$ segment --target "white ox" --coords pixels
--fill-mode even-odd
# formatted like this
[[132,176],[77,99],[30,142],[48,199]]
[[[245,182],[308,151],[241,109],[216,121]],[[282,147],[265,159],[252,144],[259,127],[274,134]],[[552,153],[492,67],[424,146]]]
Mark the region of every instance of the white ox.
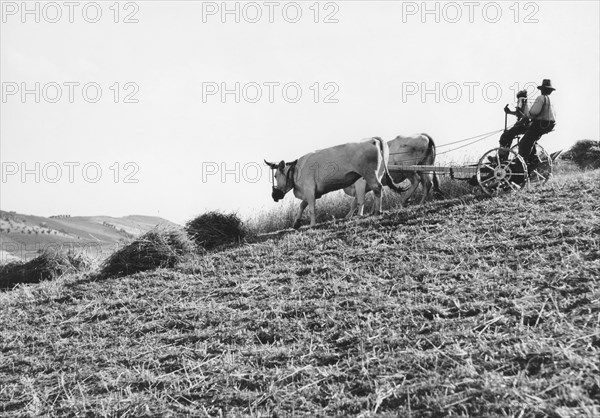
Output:
[[288,191],[293,190],[296,197],[302,200],[299,210],[294,222],[294,229],[299,227],[302,214],[308,205],[312,226],[316,225],[315,201],[324,194],[351,186],[361,177],[366,185],[375,193],[375,203],[374,212],[379,214],[381,207],[382,178],[386,176],[388,186],[399,192],[407,189],[398,189],[389,176],[387,165],[389,151],[386,142],[376,136],[357,142],[348,143],[312,152],[303,156],[295,161],[286,163],[282,161],[278,164],[265,161],[268,166],[275,170],[272,197],[276,202],[283,198]]
[[[403,136],[399,135],[394,139],[387,142],[390,154],[389,157],[388,165],[432,165],[435,163],[436,151],[434,140],[428,135],[423,133],[410,136]],[[409,173],[392,172],[391,176],[393,180],[400,183],[408,178],[411,184],[401,201],[401,205],[405,206],[408,200],[416,190],[420,183],[423,184],[424,193],[420,203],[421,205],[431,193],[432,186],[437,193],[441,194],[437,177],[434,172],[421,171]],[[354,197],[351,208],[345,218],[350,218],[354,213],[358,206],[358,214],[362,216],[364,207],[364,200],[365,196],[371,189],[367,182],[361,178],[352,185],[344,189],[344,192],[350,196]],[[386,178],[383,178],[383,185],[387,185]]]

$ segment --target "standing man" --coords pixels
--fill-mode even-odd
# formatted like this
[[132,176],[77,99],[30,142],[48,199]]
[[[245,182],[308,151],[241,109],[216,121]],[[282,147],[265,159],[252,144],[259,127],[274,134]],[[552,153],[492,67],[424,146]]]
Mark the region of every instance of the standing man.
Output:
[[540,162],[535,150],[535,145],[541,136],[553,130],[555,126],[555,113],[550,99],[550,95],[555,89],[552,85],[550,79],[544,79],[541,86],[536,87],[541,91],[541,95],[537,97],[529,112],[529,116],[531,119],[531,124],[519,142],[519,153],[523,158],[527,164],[530,172],[534,170]]
[[[518,135],[524,134],[529,126],[530,122],[528,115],[529,113],[529,109],[527,101],[527,90],[522,90],[517,93],[517,104],[515,111],[511,111],[507,104],[504,108],[504,113],[514,115],[517,117],[517,122],[511,127],[505,130],[501,136],[499,142],[500,146],[505,148],[510,149],[514,138]],[[501,157],[506,157],[509,152],[504,152],[505,156],[501,150]]]

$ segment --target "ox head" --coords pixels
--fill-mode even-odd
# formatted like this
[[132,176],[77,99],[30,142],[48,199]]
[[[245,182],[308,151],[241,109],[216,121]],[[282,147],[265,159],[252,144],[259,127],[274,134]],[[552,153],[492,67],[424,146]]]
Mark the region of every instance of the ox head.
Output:
[[265,164],[269,166],[274,172],[272,183],[272,196],[275,202],[277,202],[282,199],[288,191],[294,188],[294,181],[295,167],[297,160],[292,162],[286,163],[282,160],[279,164],[267,162],[265,159]]

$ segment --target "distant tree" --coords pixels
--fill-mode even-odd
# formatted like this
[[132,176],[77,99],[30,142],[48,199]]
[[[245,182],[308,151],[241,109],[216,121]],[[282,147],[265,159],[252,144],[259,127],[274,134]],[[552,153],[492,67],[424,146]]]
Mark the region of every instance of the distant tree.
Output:
[[585,139],[576,142],[562,157],[563,159],[573,161],[580,169],[595,169],[600,168],[600,141]]

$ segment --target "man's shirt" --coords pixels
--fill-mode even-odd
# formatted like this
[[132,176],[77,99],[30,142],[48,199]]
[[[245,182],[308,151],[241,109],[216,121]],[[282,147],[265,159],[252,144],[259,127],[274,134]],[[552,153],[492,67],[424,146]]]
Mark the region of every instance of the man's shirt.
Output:
[[[524,116],[524,117],[528,117],[529,112],[529,108],[528,104],[527,99],[526,97],[522,97],[518,99],[517,108],[521,111]],[[522,118],[517,112],[517,116],[519,120]]]
[[529,117],[535,120],[550,121],[555,121],[555,115],[553,107],[551,103],[550,97],[546,95],[541,95],[536,98],[534,103],[529,111]]

